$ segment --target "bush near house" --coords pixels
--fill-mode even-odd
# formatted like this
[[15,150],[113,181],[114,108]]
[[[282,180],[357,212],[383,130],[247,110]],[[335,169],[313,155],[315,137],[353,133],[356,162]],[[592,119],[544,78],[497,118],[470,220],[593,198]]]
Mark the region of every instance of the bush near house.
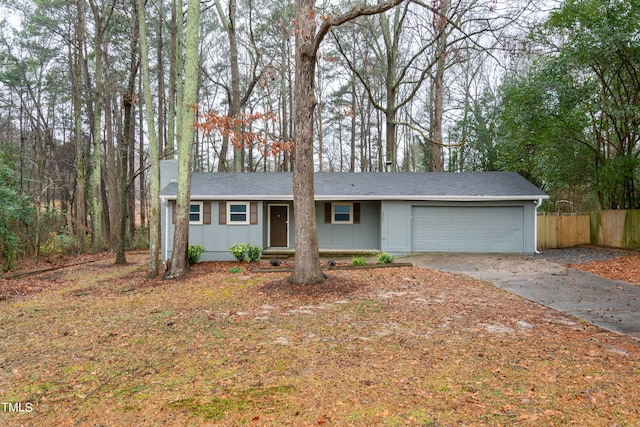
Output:
[[380,264],[386,264],[391,263],[394,261],[394,257],[391,255],[385,252],[381,253],[377,257],[379,265]]
[[188,261],[191,266],[195,264],[199,261],[201,255],[204,251],[205,248],[201,245],[193,246],[192,244],[188,249]]
[[364,257],[353,257],[352,260],[352,264],[355,266],[365,266],[366,264],[366,258]]
[[236,259],[241,262],[247,261],[252,262],[258,262],[262,254],[262,249],[258,246],[246,243],[247,244],[234,244],[229,248],[229,252],[233,254]]

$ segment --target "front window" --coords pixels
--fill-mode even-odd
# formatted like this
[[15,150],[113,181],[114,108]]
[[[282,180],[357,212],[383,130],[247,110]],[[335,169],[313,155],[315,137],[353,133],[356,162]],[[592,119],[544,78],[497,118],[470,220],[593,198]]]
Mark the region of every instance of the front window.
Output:
[[227,202],[227,224],[249,224],[249,202]]
[[191,202],[189,210],[189,224],[203,224],[203,202]]
[[353,203],[332,203],[332,224],[353,224],[353,218],[352,214],[353,210]]

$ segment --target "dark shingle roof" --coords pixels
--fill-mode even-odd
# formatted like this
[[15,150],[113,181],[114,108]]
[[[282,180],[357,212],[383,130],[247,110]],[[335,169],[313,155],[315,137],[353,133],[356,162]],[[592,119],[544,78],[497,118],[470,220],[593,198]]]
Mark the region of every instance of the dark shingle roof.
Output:
[[[545,193],[515,172],[486,172],[448,173],[316,173],[314,180],[316,200],[535,200],[548,197]],[[193,173],[192,178],[191,198],[202,200],[292,200],[292,173]],[[161,196],[170,199],[175,198],[178,183],[171,182],[161,192]]]

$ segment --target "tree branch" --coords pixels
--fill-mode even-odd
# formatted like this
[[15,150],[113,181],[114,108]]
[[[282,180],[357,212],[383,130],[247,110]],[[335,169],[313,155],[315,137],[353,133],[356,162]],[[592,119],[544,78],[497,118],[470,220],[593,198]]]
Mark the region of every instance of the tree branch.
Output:
[[406,0],[392,0],[372,6],[366,6],[361,4],[357,5],[349,11],[342,15],[335,18],[330,17],[323,21],[313,41],[313,56],[317,55],[318,50],[322,41],[331,28],[338,26],[353,20],[361,16],[375,15],[386,11],[404,2]]
[[417,132],[426,140],[436,145],[449,148],[454,147],[463,147],[466,143],[466,139],[458,143],[451,144],[447,144],[441,141],[437,141],[427,135],[423,130],[418,127],[411,124],[412,123],[396,121],[394,123],[397,125],[405,126]]
[[338,36],[334,33],[332,33],[335,42],[338,49],[340,53],[346,61],[349,68],[355,75],[361,83],[367,93],[369,99],[374,107],[375,108],[380,111],[385,112],[387,111],[386,107],[379,103],[375,97],[370,85],[369,86],[368,82],[357,68],[355,64],[350,60],[346,54]]

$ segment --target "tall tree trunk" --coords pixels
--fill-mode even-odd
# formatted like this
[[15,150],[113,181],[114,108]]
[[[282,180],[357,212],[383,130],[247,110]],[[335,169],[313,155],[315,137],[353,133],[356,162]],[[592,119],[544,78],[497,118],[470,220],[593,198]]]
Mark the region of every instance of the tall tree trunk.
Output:
[[178,141],[178,186],[176,206],[176,219],[174,233],[174,244],[170,269],[168,277],[173,278],[179,277],[188,271],[189,221],[189,215],[193,137],[194,133],[193,123],[195,119],[192,107],[197,102],[198,70],[199,60],[198,56],[199,38],[198,40],[200,13],[200,5],[199,0],[188,0],[185,59],[185,78],[183,95],[181,129]]
[[76,0],[77,15],[76,30],[76,47],[73,80],[74,137],[75,141],[75,154],[76,184],[74,193],[75,211],[75,223],[76,221],[75,233],[76,239],[80,252],[84,251],[84,247],[86,231],[85,188],[84,141],[82,130],[82,107],[81,102],[83,53],[84,39],[84,21],[83,0]]
[[[292,126],[293,122],[291,118],[292,108],[287,108],[291,106],[292,99],[291,88],[291,70],[289,42],[289,38],[283,34],[281,48],[281,56],[282,64],[280,85],[281,91],[282,128],[281,129],[283,141],[289,140],[293,134]],[[276,165],[276,170],[288,171],[292,169],[289,163],[291,157],[288,150],[283,153],[282,169],[280,165]],[[320,158],[320,170],[322,170],[322,158]]]
[[443,140],[443,121],[444,99],[444,79],[445,53],[441,52],[437,62],[433,88],[434,88],[434,101],[433,112],[432,135],[429,163],[429,170],[433,172],[443,172],[444,161],[442,144]]
[[383,145],[383,141],[382,134],[383,136],[382,127],[382,113],[380,110],[376,110],[375,114],[376,118],[377,150],[377,169],[380,173],[385,171],[384,166],[383,151],[384,153]]
[[[133,237],[135,233],[136,226],[135,222],[136,202],[136,195],[135,186],[132,181],[127,188],[128,199],[126,199],[128,206],[129,215],[127,216],[128,220],[128,225],[129,235]],[[130,128],[131,135],[129,136],[128,151],[128,177],[135,177],[136,173],[136,161],[135,156],[136,152],[135,135],[134,119]],[[140,173],[140,185],[144,187],[144,174]],[[143,163],[144,166],[144,155],[142,155]],[[135,110],[135,106],[133,106],[134,112]],[[135,88],[135,82],[134,84],[134,90]],[[124,166],[126,169],[126,164]]]
[[[223,10],[220,1],[216,0],[215,3],[220,19],[227,34],[229,43],[229,63],[231,74],[231,87],[228,93],[229,99],[228,116],[233,119],[239,118],[241,109],[240,88],[239,55],[237,41],[236,21],[237,15],[237,0],[229,0],[228,17]],[[243,157],[243,148],[240,146],[233,146],[233,171],[240,172],[244,170]],[[220,158],[219,171],[226,171],[226,158],[229,142],[229,137],[225,136],[223,140]],[[240,133],[242,129],[235,129],[235,133]]]
[[312,42],[316,33],[315,19],[310,18],[314,13],[314,0],[295,0],[296,40],[296,54],[294,98],[295,102],[294,113],[294,130],[295,152],[293,180],[295,235],[296,254],[294,268],[289,282],[302,285],[311,285],[323,282],[326,278],[320,267],[314,196],[313,125],[314,121],[315,95],[315,77],[316,55]]
[[[144,133],[139,131],[138,144],[138,190],[140,205],[140,225],[144,227],[147,223],[146,217],[147,207],[146,174],[146,158],[145,153],[146,151]],[[138,117],[138,129],[144,129],[145,118],[141,111]],[[139,97],[144,98],[142,77],[138,81],[138,89]],[[163,129],[158,125],[158,130],[162,133]],[[162,147],[158,144],[159,149],[162,150]],[[162,156],[162,151],[158,154]],[[131,188],[135,189],[135,185]]]
[[150,278],[159,275],[160,265],[160,184],[159,147],[156,137],[156,133],[153,109],[153,103],[151,91],[147,39],[147,30],[144,9],[144,0],[137,0],[139,19],[140,43],[140,49],[142,69],[142,78],[145,104],[146,120],[149,138],[149,144],[151,195],[151,209],[149,221],[150,251],[150,257],[148,275]]
[[432,124],[432,137],[429,162],[429,170],[433,172],[442,172],[444,168],[444,161],[442,145],[443,141],[443,121],[444,99],[444,74],[446,65],[447,29],[447,21],[446,17],[448,10],[448,0],[442,0],[439,4],[439,16],[435,16],[434,23],[438,32],[436,42],[436,56],[437,54],[436,69],[433,86],[434,90],[433,121]]
[[90,0],[90,4],[93,13],[95,29],[94,43],[95,65],[95,85],[93,95],[93,121],[92,125],[93,133],[93,150],[91,158],[91,163],[92,167],[90,180],[91,190],[92,244],[92,248],[93,252],[98,252],[104,249],[103,216],[102,171],[102,160],[103,160],[101,139],[102,137],[102,116],[104,107],[103,98],[104,91],[103,84],[104,77],[103,64],[103,56],[104,38],[105,30],[111,15],[107,12],[107,18],[103,17],[99,6],[94,0]]
[[[119,179],[119,187],[117,193],[118,204],[119,204],[117,240],[116,249],[116,257],[115,264],[126,264],[126,233],[128,225],[127,220],[129,213],[128,205],[129,185],[128,168],[129,146],[135,142],[131,140],[132,134],[131,130],[135,119],[134,114],[135,96],[132,90],[127,93],[122,93],[123,111],[123,130],[121,134],[121,140],[118,147],[118,169],[120,174]],[[136,80],[134,74],[133,80]]]
[[164,159],[174,159],[176,124],[177,87],[178,83],[177,75],[178,73],[177,68],[178,46],[178,33],[182,33],[182,28],[178,26],[178,11],[177,0],[172,0],[171,7],[171,19],[170,34],[171,42],[170,47],[169,78],[168,101],[167,124],[167,131],[166,146],[164,152]]
[[397,73],[399,35],[396,27],[401,25],[398,8],[394,21],[394,25],[393,29],[386,15],[380,14],[381,28],[385,42],[386,50],[386,78],[385,82],[386,86],[386,107],[385,111],[386,127],[386,155],[385,162],[389,165],[392,172],[397,172],[397,150],[396,135],[398,104],[398,93],[399,85]]
[[383,12],[400,3],[403,0],[393,0],[373,6],[357,5],[347,13],[334,19],[323,21],[317,34],[316,32],[315,13],[315,0],[294,0],[296,28],[296,56],[294,98],[295,96],[294,127],[295,157],[294,161],[293,184],[296,256],[293,272],[288,281],[302,285],[311,285],[324,282],[325,276],[320,267],[317,229],[315,211],[314,180],[313,135],[315,101],[315,69],[319,45],[332,26],[340,25],[364,14],[372,15]]
[[[184,36],[183,32],[184,22],[184,11],[182,8],[182,1],[176,0],[176,30],[175,61],[176,72],[175,81],[175,122],[175,139],[176,143],[180,140],[184,118],[183,113],[183,94],[184,90],[183,73],[184,61],[183,40]],[[177,156],[179,148],[174,148],[175,157]]]
[[[163,32],[163,25],[164,19],[158,19],[156,42],[157,56],[157,84],[158,110],[157,114],[158,118],[158,134],[157,141],[160,154],[165,151],[165,120],[166,114],[165,101],[166,97],[165,92],[165,78]],[[159,16],[164,17],[164,0],[158,1]],[[144,220],[140,223],[144,225]]]
[[[107,197],[107,205],[105,209],[108,219],[105,223],[107,227],[106,234],[109,244],[117,243],[117,226],[119,218],[118,211],[119,210],[118,195],[119,190],[117,173],[116,158],[119,154],[116,150],[113,131],[112,96],[113,96],[111,88],[115,86],[109,83],[104,85],[105,89],[104,97],[105,101],[105,153],[106,157],[105,161],[106,169],[106,186],[105,190]],[[109,56],[105,52],[105,59]]]
[[[229,114],[231,118],[236,119],[240,117],[240,84],[238,48],[237,43],[236,23],[237,5],[236,0],[230,0],[229,5],[229,19],[227,29],[229,38],[230,56],[231,80],[231,96],[229,102]],[[234,148],[234,172],[242,172],[244,168],[243,159],[243,147],[235,145]],[[237,133],[241,132],[241,129],[236,129]]]
[[117,196],[119,206],[118,215],[118,228],[117,237],[116,264],[126,264],[126,237],[128,225],[128,219],[133,219],[135,212],[128,200],[134,185],[134,173],[130,168],[132,161],[132,149],[135,145],[135,107],[137,100],[135,93],[138,68],[138,45],[139,35],[138,14],[143,13],[137,7],[132,22],[134,28],[130,44],[130,54],[128,82],[126,92],[122,93],[123,123],[118,151],[119,186]]
[[356,134],[357,118],[356,114],[357,108],[356,109],[357,103],[355,81],[355,76],[352,75],[351,84],[351,118],[350,141],[350,165],[349,172],[355,172],[356,154]]
[[319,69],[317,72],[317,77],[319,84],[319,89],[317,93],[318,111],[316,115],[318,130],[318,169],[321,173],[323,170],[323,160],[324,150],[323,129],[324,103],[322,89],[322,74]]
[[360,167],[360,172],[371,172],[370,163],[370,148],[371,132],[369,131],[370,127],[370,112],[365,107],[366,98],[362,97],[359,100],[359,108],[360,126]]
[[92,242],[92,249],[94,253],[99,252],[103,249],[104,244],[103,227],[102,229],[103,215],[102,188],[101,182],[102,174],[102,152],[101,135],[102,131],[101,122],[103,106],[102,93],[102,63],[101,44],[96,41],[95,66],[94,110],[93,135],[93,140],[91,160],[91,192]]
[[[396,115],[397,111],[394,107],[385,111],[385,119],[386,127],[385,131],[386,149],[385,164],[389,165],[391,172],[397,172],[397,161],[396,132]],[[390,99],[389,93],[386,99]]]

